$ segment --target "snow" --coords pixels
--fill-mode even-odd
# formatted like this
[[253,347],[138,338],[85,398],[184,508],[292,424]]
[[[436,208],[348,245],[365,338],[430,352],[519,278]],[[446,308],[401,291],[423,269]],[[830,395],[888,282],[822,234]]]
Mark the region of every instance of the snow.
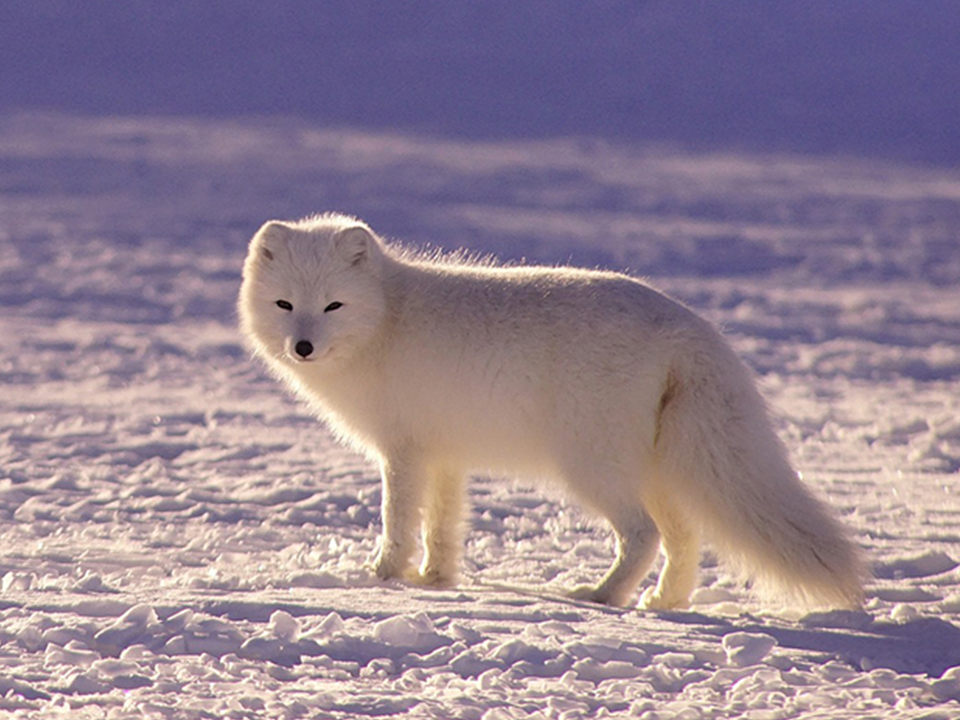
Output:
[[[0,127],[0,716],[27,718],[566,718],[960,718],[960,392],[960,172],[863,160],[681,151],[584,140],[465,141],[321,127],[307,121],[73,116],[35,113],[5,116]],[[246,242],[261,222],[329,209],[356,213],[385,235],[502,257],[633,269],[719,324],[754,369],[777,417],[777,428],[805,479],[837,508],[868,554],[875,574],[864,611],[812,614],[760,604],[707,552],[691,611],[660,614],[602,607],[563,598],[563,590],[597,580],[613,557],[610,533],[560,495],[498,479],[474,480],[462,584],[443,591],[377,581],[366,565],[377,547],[380,490],[375,468],[345,449],[256,365],[239,341],[233,309]]]

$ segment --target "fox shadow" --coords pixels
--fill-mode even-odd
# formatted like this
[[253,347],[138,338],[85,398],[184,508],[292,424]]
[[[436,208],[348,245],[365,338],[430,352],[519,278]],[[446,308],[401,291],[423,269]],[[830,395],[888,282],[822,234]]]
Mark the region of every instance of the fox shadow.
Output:
[[[924,617],[902,622],[880,621],[863,612],[851,611],[835,611],[809,615],[797,623],[784,624],[756,621],[713,622],[703,630],[709,634],[723,635],[733,631],[764,633],[776,639],[780,647],[836,658],[861,670],[886,669],[905,674],[921,674],[931,677],[939,677],[949,668],[960,666],[960,627],[940,618]],[[680,619],[679,614],[669,619],[683,623],[692,622],[689,618]]]

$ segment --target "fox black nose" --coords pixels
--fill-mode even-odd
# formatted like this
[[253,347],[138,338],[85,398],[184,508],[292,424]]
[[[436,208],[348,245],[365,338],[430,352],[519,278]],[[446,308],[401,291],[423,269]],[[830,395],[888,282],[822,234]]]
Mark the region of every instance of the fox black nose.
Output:
[[303,358],[306,358],[312,354],[314,349],[312,343],[306,340],[299,340],[295,346],[295,352]]

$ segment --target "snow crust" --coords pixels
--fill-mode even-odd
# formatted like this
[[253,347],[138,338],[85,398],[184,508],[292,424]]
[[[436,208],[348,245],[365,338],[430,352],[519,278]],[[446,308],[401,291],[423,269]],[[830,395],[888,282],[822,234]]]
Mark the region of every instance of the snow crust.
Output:
[[[601,718],[960,718],[960,288],[960,173],[948,170],[770,155],[695,155],[580,140],[474,143],[319,128],[303,122],[101,118],[24,115],[0,119],[0,714],[25,718]],[[691,612],[661,614],[606,608],[563,599],[562,590],[598,579],[611,560],[614,547],[607,531],[557,494],[484,477],[473,481],[463,583],[445,591],[378,582],[367,568],[379,530],[379,486],[375,469],[340,447],[250,359],[237,334],[233,308],[246,241],[262,221],[329,209],[355,213],[389,236],[520,260],[633,269],[724,327],[736,348],[756,370],[802,476],[840,511],[869,555],[875,576],[864,611],[811,614],[761,606],[707,553]]]

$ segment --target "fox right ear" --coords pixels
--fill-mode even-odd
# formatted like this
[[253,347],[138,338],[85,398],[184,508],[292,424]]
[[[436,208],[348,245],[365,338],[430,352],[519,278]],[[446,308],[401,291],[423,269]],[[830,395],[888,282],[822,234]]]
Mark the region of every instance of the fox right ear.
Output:
[[265,260],[272,261],[274,258],[274,252],[270,249],[270,245],[281,241],[287,236],[287,229],[286,225],[279,221],[269,221],[262,226],[253,239],[259,248],[260,254]]
[[356,266],[368,260],[371,255],[376,242],[369,229],[362,225],[356,225],[341,231],[335,238],[336,247],[352,266]]

